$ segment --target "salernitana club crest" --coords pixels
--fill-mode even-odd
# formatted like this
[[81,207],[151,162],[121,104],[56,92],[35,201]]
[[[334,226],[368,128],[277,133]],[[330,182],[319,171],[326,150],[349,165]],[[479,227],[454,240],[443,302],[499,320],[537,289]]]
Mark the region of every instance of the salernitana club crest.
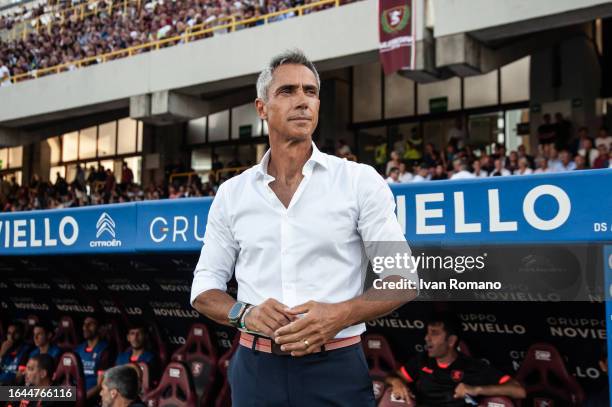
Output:
[[410,18],[410,8],[406,5],[400,5],[402,6],[397,6],[384,10],[381,14],[381,24],[384,31],[388,34],[392,34],[405,28]]

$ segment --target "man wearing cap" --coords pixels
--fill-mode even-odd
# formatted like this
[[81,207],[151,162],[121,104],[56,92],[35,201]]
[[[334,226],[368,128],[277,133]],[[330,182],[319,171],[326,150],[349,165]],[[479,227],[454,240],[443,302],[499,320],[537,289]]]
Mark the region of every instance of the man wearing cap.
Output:
[[[257,82],[256,108],[260,118],[268,123],[270,148],[259,164],[221,185],[209,211],[203,249],[194,275],[190,302],[199,312],[220,323],[240,328],[240,345],[230,364],[229,375],[233,406],[299,407],[332,405],[357,407],[374,406],[372,386],[359,337],[365,330],[365,321],[385,315],[416,296],[416,290],[398,290],[390,295],[371,288],[364,292],[367,262],[377,242],[394,242],[409,253],[403,232],[394,213],[395,205],[391,191],[385,181],[372,167],[345,160],[320,152],[311,140],[318,121],[320,80],[314,65],[298,50],[277,55],[261,73]],[[384,281],[417,280],[413,270],[381,275]],[[226,285],[234,272],[238,285],[237,301],[226,293]]]

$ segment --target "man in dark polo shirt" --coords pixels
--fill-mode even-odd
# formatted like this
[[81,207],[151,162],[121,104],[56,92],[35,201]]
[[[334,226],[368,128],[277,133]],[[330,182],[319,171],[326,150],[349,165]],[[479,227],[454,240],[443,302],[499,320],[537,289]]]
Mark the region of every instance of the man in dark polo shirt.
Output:
[[[427,323],[427,332],[425,337],[426,347],[426,353],[413,358],[401,366],[396,376],[387,377],[387,384],[391,386],[396,397],[404,399],[410,398],[415,399],[418,406],[439,407],[457,407],[464,406],[476,397],[485,396],[505,396],[517,399],[524,398],[526,393],[522,385],[508,375],[503,374],[493,367],[482,361],[465,355],[457,351],[457,347],[459,340],[459,330],[457,321],[451,316],[442,314],[433,318]],[[411,385],[412,390],[405,385]]]
[[26,363],[29,351],[29,347],[24,341],[24,327],[21,322],[15,321],[8,325],[5,339],[0,346],[0,385],[10,385],[15,384],[16,377],[18,372],[18,367]]

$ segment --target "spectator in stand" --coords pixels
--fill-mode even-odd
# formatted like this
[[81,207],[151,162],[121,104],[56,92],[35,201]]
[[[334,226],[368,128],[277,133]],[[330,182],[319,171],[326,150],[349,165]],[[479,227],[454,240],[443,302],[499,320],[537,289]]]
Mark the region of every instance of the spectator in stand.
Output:
[[24,327],[22,323],[18,321],[14,321],[7,326],[6,338],[0,346],[0,385],[11,385],[16,384],[15,382],[19,367],[25,365],[29,352],[29,347],[24,341]]
[[557,138],[555,131],[555,126],[551,122],[551,115],[547,113],[543,115],[543,122],[538,128],[538,138],[539,144],[543,145],[555,143]]
[[83,366],[87,399],[91,401],[95,400],[100,391],[100,386],[98,383],[98,377],[109,365],[109,348],[108,344],[105,340],[101,339],[99,330],[100,322],[99,317],[89,316],[84,319],[82,330],[85,341],[79,345],[74,351],[81,359]]
[[453,162],[454,172],[450,178],[451,180],[462,179],[471,179],[476,178],[474,174],[468,171],[468,166],[466,162],[462,160],[458,159]]
[[[457,407],[466,405],[466,394],[472,397],[487,396],[505,396],[518,399],[526,398],[526,392],[522,385],[508,375],[502,373],[487,363],[465,355],[457,351],[461,330],[456,318],[446,314],[439,314],[431,318],[427,324],[425,339],[425,352],[405,362],[396,373],[388,377],[386,381],[395,396],[404,400],[414,399],[419,406],[434,406]],[[414,392],[409,389],[407,385],[414,386]]]
[[529,163],[525,157],[521,157],[518,161],[518,168],[514,171],[513,175],[529,175],[533,173],[533,170],[529,167]]
[[390,184],[400,183],[399,177],[400,175],[400,171],[398,167],[392,167],[390,170],[386,179],[386,182]]
[[510,171],[503,167],[501,158],[496,158],[494,161],[494,168],[492,172],[491,171],[490,176],[507,176],[511,175]]
[[101,385],[100,395],[102,407],[146,407],[139,398],[139,376],[135,369],[125,366],[117,366],[110,369],[105,372]]
[[567,150],[563,150],[560,154],[560,159],[561,165],[559,171],[563,172],[567,171],[571,171],[575,169],[576,169],[574,161],[572,161],[572,158]]
[[427,166],[432,168],[441,163],[440,154],[436,150],[432,142],[425,145],[425,151],[423,155],[422,162]]
[[550,172],[558,172],[562,171],[562,166],[561,162],[559,158],[559,154],[554,145],[551,144],[544,147],[544,155],[548,158],[548,162],[547,166],[548,166]]
[[488,172],[483,169],[482,168],[481,161],[479,160],[475,160],[473,164],[473,172],[476,178],[484,178],[488,177]]
[[605,143],[601,143],[600,145],[599,143],[598,150],[597,148],[599,154],[594,161],[592,168],[597,169],[604,168],[608,168],[609,166],[609,153]]
[[593,167],[595,159],[597,158],[599,154],[597,149],[594,148],[592,138],[586,137],[581,139],[581,147],[577,153],[581,155],[586,159],[587,166],[591,168]]
[[391,159],[387,162],[386,167],[386,173],[389,174],[391,169],[395,168],[399,169],[400,163],[401,163],[399,154],[395,151],[392,151],[390,155]]
[[570,141],[572,131],[572,127],[571,122],[564,118],[562,113],[558,112],[555,115],[555,122],[554,126],[556,138],[555,143],[557,150],[567,149]]
[[11,85],[11,77],[9,68],[5,65],[1,59],[0,60],[0,87],[7,86]]
[[438,180],[444,180],[448,179],[448,175],[443,166],[444,165],[439,164],[437,165],[436,165],[434,169],[434,173],[431,177],[431,181]]
[[425,164],[421,164],[419,167],[417,174],[415,175],[412,182],[419,182],[428,181],[430,177],[429,174],[429,169]]
[[532,168],[534,167],[534,157],[526,153],[526,146],[521,144],[518,148],[518,155],[519,159],[523,157],[527,159],[529,167]]
[[122,166],[121,182],[122,186],[126,187],[132,184],[134,180],[134,176],[133,172],[128,166],[127,162],[123,161]]
[[457,117],[455,120],[454,125],[447,133],[447,139],[449,143],[453,145],[456,149],[462,148],[464,145],[466,137],[465,132],[463,128],[463,121],[461,117]]
[[607,128],[603,125],[599,130],[597,136],[595,140],[595,146],[598,148],[600,144],[605,144],[608,151],[610,151],[610,150],[612,146],[612,137],[609,133]]
[[222,169],[224,167],[222,162],[219,161],[219,158],[217,154],[212,154],[212,163],[211,168],[214,172],[215,171]]
[[515,151],[511,151],[509,156],[507,160],[506,159],[506,164],[505,168],[509,170],[512,174],[513,173],[517,170],[519,166],[518,162],[519,160],[519,156],[517,152]]
[[574,158],[575,168],[575,170],[581,170],[588,169],[586,166],[586,162],[584,157],[580,155],[576,154]]
[[399,181],[402,183],[407,183],[413,180],[413,175],[411,172],[407,171],[406,165],[404,162],[400,162],[399,173]]

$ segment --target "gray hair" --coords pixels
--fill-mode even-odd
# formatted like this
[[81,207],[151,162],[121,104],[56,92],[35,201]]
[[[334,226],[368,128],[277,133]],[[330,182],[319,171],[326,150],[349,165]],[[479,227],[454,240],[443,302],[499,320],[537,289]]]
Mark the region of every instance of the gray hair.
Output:
[[300,49],[294,49],[292,50],[288,50],[272,58],[268,65],[263,69],[258,78],[256,83],[257,93],[257,97],[267,102],[268,100],[268,91],[273,78],[273,73],[275,69],[284,64],[294,64],[303,65],[313,72],[317,82],[317,86],[320,91],[321,84],[319,75],[314,65],[305,55]]
[[110,390],[115,389],[125,398],[129,400],[134,400],[138,398],[139,388],[139,377],[137,371],[134,369],[139,369],[139,366],[121,365],[108,369],[104,374],[104,383]]

